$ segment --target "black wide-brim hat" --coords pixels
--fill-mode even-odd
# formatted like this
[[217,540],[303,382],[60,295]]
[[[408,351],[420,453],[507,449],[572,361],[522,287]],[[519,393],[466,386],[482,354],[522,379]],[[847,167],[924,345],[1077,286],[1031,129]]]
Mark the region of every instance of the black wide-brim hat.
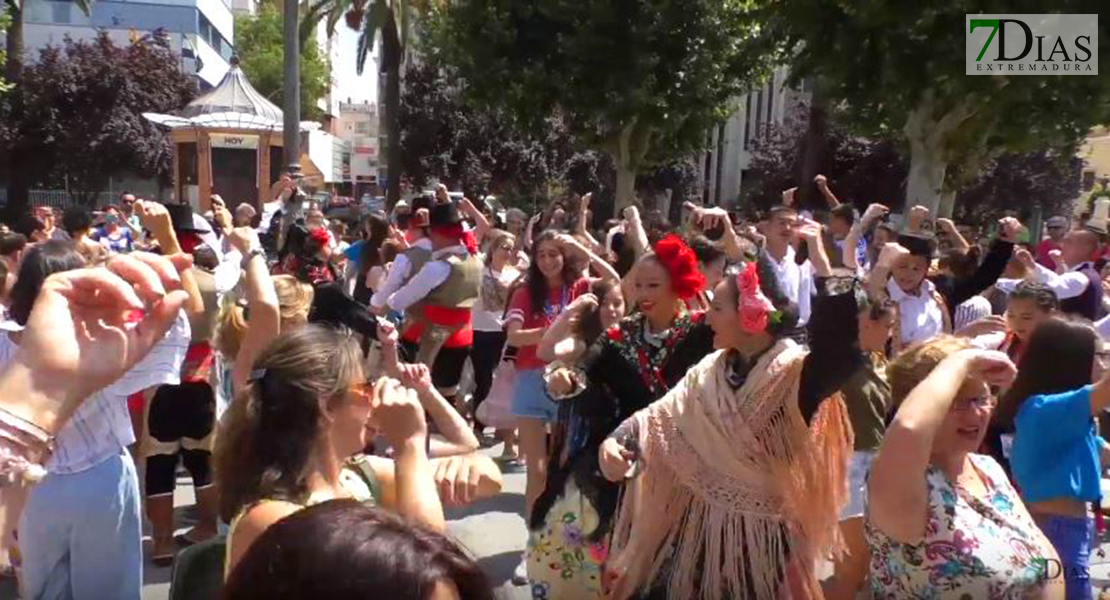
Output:
[[453,202],[435,204],[429,211],[429,225],[432,227],[438,227],[458,225],[462,222],[462,217]]
[[913,234],[902,234],[898,236],[898,244],[907,249],[911,255],[916,256],[923,257],[931,260],[934,256],[936,251],[937,245],[936,239],[932,235],[915,233]]
[[192,232],[193,233],[201,233],[204,231],[197,227],[194,221],[192,207],[185,204],[166,204],[165,206],[170,216],[172,225],[175,232],[180,233]]

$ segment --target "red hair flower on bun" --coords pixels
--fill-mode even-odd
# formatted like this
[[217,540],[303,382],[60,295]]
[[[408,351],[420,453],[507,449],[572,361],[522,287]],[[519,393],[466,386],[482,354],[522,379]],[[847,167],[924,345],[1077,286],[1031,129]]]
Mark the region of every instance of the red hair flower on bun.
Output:
[[670,234],[659,240],[654,247],[655,256],[669,274],[672,290],[679,298],[684,300],[693,297],[705,287],[705,278],[698,268],[696,255],[680,236]]
[[742,330],[750,334],[763,332],[775,315],[775,309],[773,303],[762,293],[758,274],[755,262],[748,262],[744,270],[737,275],[737,284],[739,293],[738,307]]
[[328,244],[330,240],[330,233],[325,229],[321,227],[313,229],[309,233],[309,238],[317,243],[322,247]]

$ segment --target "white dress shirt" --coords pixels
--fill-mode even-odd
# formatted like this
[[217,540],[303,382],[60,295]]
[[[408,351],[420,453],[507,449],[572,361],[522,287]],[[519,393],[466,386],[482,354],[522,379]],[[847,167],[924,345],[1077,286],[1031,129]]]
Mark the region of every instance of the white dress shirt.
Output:
[[397,311],[403,311],[413,304],[427,296],[430,292],[450,278],[451,266],[443,259],[451,255],[460,255],[464,257],[468,255],[468,251],[463,245],[454,245],[433,252],[431,258],[414,277],[396,292],[389,297],[388,304],[391,309]]
[[944,333],[944,322],[943,309],[934,299],[935,285],[927,279],[922,282],[918,295],[910,295],[903,291],[894,280],[890,279],[887,284],[887,291],[892,301],[898,304],[900,317],[901,337],[903,346],[923,341]]
[[813,269],[811,264],[808,260],[800,266],[795,263],[795,251],[793,247],[788,247],[782,261],[777,261],[771,253],[765,251],[776,276],[780,291],[792,302],[798,306],[799,315],[798,326],[800,327],[806,324],[811,313],[811,297],[817,292],[813,280]]
[[[55,450],[44,465],[48,472],[66,474],[84,471],[117,454],[136,441],[127,404],[128,397],[149,387],[166,384],[174,385],[180,383],[180,370],[190,343],[191,331],[183,310],[165,337],[154,346],[150,353],[113,384],[96,392],[83,402],[71,418],[64,424],[55,437]],[[7,367],[19,347],[4,333],[0,338],[0,370]]]
[[[1087,276],[1079,271],[1092,265],[1088,262],[1078,264],[1068,272],[1061,275],[1039,264],[1036,265],[1036,271],[1032,277],[1032,281],[1046,285],[1054,292],[1059,300],[1063,300],[1080,296],[1085,292],[1090,281]],[[1000,279],[996,284],[997,288],[1006,293],[1011,293],[1023,279]]]
[[[386,306],[388,300],[395,292],[399,290],[409,276],[412,265],[405,253],[399,253],[395,258],[385,280],[380,287],[371,297],[371,307],[380,308]],[[422,238],[412,245],[430,251],[432,247],[430,239]]]

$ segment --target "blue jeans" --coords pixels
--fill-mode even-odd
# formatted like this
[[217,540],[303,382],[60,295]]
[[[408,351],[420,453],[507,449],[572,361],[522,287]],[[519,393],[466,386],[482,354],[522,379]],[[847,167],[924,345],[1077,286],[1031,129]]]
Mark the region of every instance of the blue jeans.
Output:
[[[1063,578],[1066,585],[1066,600],[1092,600],[1092,590],[1089,578],[1090,556],[1091,543],[1094,536],[1093,520],[1087,518],[1032,514],[1034,519],[1045,535],[1055,548],[1061,563]],[[1050,577],[1056,573],[1049,572]]]
[[142,553],[139,486],[135,466],[126,450],[87,470],[71,474],[49,474],[31,490],[18,526],[19,547],[22,558],[22,597],[32,600],[139,600],[141,594],[143,557]]

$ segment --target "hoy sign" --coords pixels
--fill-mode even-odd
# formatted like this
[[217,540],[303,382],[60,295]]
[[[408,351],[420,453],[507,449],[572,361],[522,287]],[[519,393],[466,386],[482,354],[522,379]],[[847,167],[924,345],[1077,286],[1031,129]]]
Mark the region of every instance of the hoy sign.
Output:
[[257,149],[258,145],[258,135],[222,134],[210,134],[211,146],[215,148],[248,149]]

